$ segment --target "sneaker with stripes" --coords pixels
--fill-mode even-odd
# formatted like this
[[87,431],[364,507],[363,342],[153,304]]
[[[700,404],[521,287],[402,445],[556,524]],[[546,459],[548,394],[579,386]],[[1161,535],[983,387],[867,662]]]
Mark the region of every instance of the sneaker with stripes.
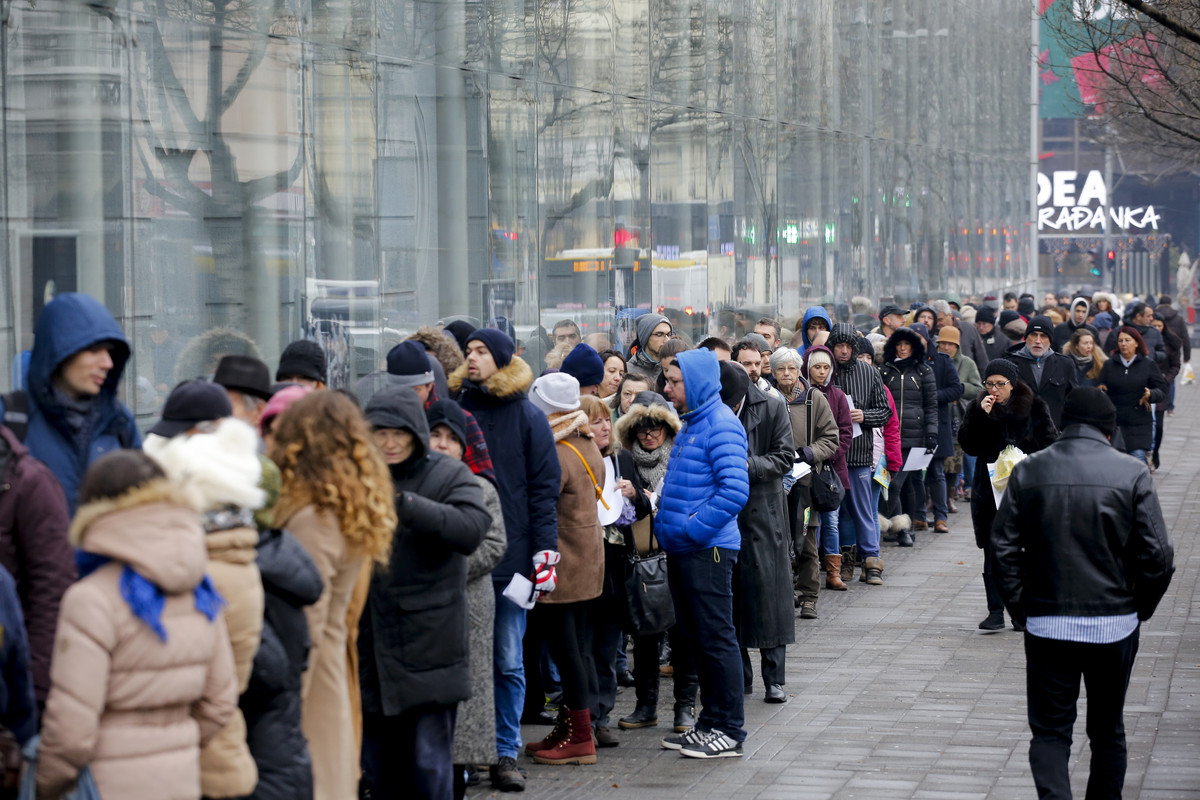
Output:
[[709,735],[710,731],[703,731],[695,727],[693,727],[682,733],[666,737],[662,740],[661,744],[664,749],[679,750],[685,746],[697,744]]
[[742,757],[743,753],[742,743],[735,740],[718,730],[711,730],[701,740],[691,743],[684,744],[680,750],[681,755],[696,758]]

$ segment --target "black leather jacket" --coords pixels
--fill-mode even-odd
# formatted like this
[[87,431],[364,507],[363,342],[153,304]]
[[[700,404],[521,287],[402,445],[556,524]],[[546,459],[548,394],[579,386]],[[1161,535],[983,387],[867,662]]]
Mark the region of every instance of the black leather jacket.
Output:
[[1016,465],[992,530],[995,577],[1005,605],[1014,619],[1023,620],[1028,616],[1109,616],[1136,613],[1143,622],[1151,617],[1167,588],[1174,570],[1173,549],[1149,472],[1143,463],[1114,449],[1097,428],[1087,425],[1070,425],[1054,444]]

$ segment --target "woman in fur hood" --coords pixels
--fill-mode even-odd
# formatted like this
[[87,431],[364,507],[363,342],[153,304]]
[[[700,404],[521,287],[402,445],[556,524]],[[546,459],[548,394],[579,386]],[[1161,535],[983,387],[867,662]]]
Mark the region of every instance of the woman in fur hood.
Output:
[[988,472],[988,464],[995,462],[1003,449],[1012,444],[1028,455],[1046,447],[1057,438],[1058,432],[1046,402],[1035,395],[1032,389],[1019,379],[1016,364],[1006,359],[997,359],[988,363],[983,372],[984,392],[969,403],[959,431],[959,441],[965,454],[977,457],[972,485],[971,508],[977,546],[984,550],[984,569],[983,574],[989,614],[978,626],[984,630],[998,630],[1004,628],[1003,603],[992,577],[991,527],[996,514],[996,506]]
[[[225,618],[235,661],[239,695],[247,689],[263,631],[264,591],[256,562],[258,533],[253,513],[265,503],[266,495],[258,486],[263,471],[257,453],[258,437],[249,425],[231,417],[194,424],[163,419],[146,438],[143,450],[161,466],[164,472],[193,497],[201,513],[211,578],[225,601]],[[201,753],[201,783],[205,798],[240,798],[252,794],[258,782],[258,771],[248,746],[245,719],[238,709],[224,729]],[[197,392],[212,387],[224,394],[221,386],[200,382],[181,385]]]
[[598,680],[592,655],[593,647],[588,619],[590,602],[601,595],[604,576],[603,532],[598,519],[597,501],[606,478],[603,457],[593,440],[587,413],[580,408],[579,381],[565,373],[553,373],[537,379],[530,388],[529,400],[546,414],[552,429],[561,470],[561,487],[557,505],[558,543],[557,585],[552,593],[541,595],[544,623],[555,635],[547,636],[547,646],[560,671],[563,693],[558,722],[546,738],[525,746],[536,762],[546,764],[596,764],[590,712],[591,700],[598,692]]
[[156,462],[138,450],[118,450],[92,464],[80,489],[81,506],[70,529],[82,578],[67,590],[62,601],[36,777],[39,798],[60,798],[73,787],[82,768],[89,765],[102,797],[147,800],[201,797],[200,749],[224,729],[237,710],[238,686],[220,596],[206,575],[205,534],[189,491],[169,480]]

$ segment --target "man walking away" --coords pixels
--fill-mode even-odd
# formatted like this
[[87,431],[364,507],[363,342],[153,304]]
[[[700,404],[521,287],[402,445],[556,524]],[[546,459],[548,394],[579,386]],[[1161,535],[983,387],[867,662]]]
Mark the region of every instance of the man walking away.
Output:
[[1013,471],[992,530],[998,586],[1010,615],[1025,622],[1028,717],[1032,733],[1029,758],[1040,799],[1071,798],[1069,771],[1073,730],[1081,675],[1088,689],[1087,732],[1092,752],[1087,798],[1120,798],[1128,761],[1122,711],[1139,639],[1139,624],[1151,618],[1173,575],[1173,550],[1149,471],[1144,464],[1109,445],[1116,428],[1116,407],[1100,389],[1080,386],[1067,397],[1063,414],[1064,432],[1055,443],[1021,461]]

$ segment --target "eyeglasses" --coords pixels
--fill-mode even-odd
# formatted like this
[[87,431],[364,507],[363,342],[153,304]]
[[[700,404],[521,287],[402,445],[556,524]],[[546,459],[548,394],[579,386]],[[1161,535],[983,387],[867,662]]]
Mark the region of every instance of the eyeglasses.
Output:
[[999,389],[1011,383],[1012,382],[1007,380],[1000,382],[984,382],[984,387],[989,390],[995,389]]
[[650,338],[666,338],[670,336],[670,332],[653,332],[650,336]]
[[652,427],[648,427],[640,428],[635,431],[635,435],[639,436],[656,435],[660,433],[664,430],[664,426],[656,426]]

